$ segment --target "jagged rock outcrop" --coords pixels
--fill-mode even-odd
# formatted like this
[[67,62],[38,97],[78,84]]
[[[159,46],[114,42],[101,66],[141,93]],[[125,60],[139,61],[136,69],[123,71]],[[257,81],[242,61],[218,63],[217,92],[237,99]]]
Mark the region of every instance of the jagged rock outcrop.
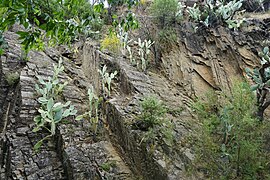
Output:
[[[260,63],[260,59],[257,55],[262,49],[263,41],[269,39],[269,18],[264,18],[260,20],[250,20],[248,23],[248,28],[241,31],[231,31],[227,28],[221,26],[210,30],[211,31],[200,30],[196,33],[192,30],[193,28],[190,24],[186,24],[182,27],[180,27],[180,35],[178,47],[163,56],[162,60],[165,73],[167,78],[176,84],[180,84],[185,87],[184,89],[190,90],[190,94],[197,96],[200,95],[210,89],[220,90],[223,89],[230,89],[232,82],[243,77],[245,73],[245,67],[253,68]],[[267,45],[266,41],[263,45]]]

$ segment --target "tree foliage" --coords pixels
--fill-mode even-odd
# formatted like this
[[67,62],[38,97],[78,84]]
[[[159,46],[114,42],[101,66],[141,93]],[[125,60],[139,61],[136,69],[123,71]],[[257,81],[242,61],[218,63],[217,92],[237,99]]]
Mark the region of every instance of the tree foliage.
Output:
[[27,53],[31,49],[41,49],[44,47],[45,39],[50,41],[53,44],[60,44],[69,43],[77,38],[79,33],[83,32],[89,25],[92,19],[95,18],[95,14],[91,5],[84,0],[45,0],[47,1],[38,0],[32,1],[34,0],[3,0],[0,6],[1,11],[3,15],[0,19],[0,30],[4,32],[16,23],[24,26],[25,30],[17,32],[20,37],[23,48]]

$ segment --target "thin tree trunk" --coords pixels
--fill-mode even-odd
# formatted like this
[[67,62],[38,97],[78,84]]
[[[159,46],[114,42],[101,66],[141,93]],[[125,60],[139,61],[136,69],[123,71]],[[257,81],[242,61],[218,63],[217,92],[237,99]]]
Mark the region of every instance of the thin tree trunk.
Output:
[[240,147],[238,144],[238,148],[237,157],[238,155],[237,160],[237,176],[240,176]]
[[0,87],[2,85],[3,71],[2,58],[1,54],[0,56]]
[[4,122],[3,119],[3,111],[2,96],[3,92],[2,87],[3,87],[2,82],[3,75],[2,62],[2,57],[0,54],[0,107],[1,105],[0,110],[0,126],[1,126],[0,128],[0,132],[2,132],[3,122]]
[[264,108],[260,106],[258,107],[257,116],[260,121],[263,121],[264,115]]

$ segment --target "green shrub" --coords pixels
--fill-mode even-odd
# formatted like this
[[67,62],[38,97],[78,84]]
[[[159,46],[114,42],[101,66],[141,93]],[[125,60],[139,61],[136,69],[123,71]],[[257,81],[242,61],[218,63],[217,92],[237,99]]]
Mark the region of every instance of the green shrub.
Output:
[[9,48],[8,47],[8,45],[4,37],[3,33],[4,32],[0,30],[0,56],[4,53],[5,49]]
[[7,74],[5,78],[9,86],[12,86],[18,82],[19,82],[20,76],[18,72],[15,72]]
[[166,109],[162,102],[158,100],[154,97],[146,97],[141,103],[142,113],[139,117],[146,125],[148,127],[153,128],[155,124],[156,125],[161,123],[165,115],[166,111]]
[[113,33],[110,35],[105,37],[101,42],[101,47],[102,51],[104,49],[106,49],[116,54],[119,54],[120,53],[121,43],[120,39],[116,36],[117,35]]
[[63,1],[55,0],[42,1],[42,0],[31,1],[31,6],[28,1],[16,1],[2,0],[0,13],[4,13],[4,16],[0,16],[0,30],[5,31],[13,25],[13,24],[18,23],[24,26],[25,30],[17,32],[23,49],[28,53],[31,49],[35,49],[39,50],[45,47],[45,42],[49,41],[49,45],[63,44],[68,44],[79,38],[82,33],[87,32],[91,26],[91,22],[97,17],[99,17],[99,14],[95,12],[93,8],[88,1],[84,0],[67,0]]
[[166,108],[161,101],[158,100],[154,97],[146,97],[141,103],[141,113],[138,117],[138,122],[142,123],[141,124],[140,126],[146,131],[142,139],[148,146],[149,147],[154,147],[158,144],[165,144],[169,146],[173,145],[172,144],[173,138],[173,125],[170,120],[165,118],[166,112]]
[[0,21],[2,17],[4,17],[5,14],[7,10],[7,8],[0,8]]
[[165,28],[161,30],[158,33],[158,39],[159,47],[160,45],[163,50],[171,50],[171,48],[177,44],[177,36],[176,31],[172,28]]
[[203,171],[208,178],[213,179],[264,179],[269,178],[268,165],[269,154],[264,148],[264,138],[267,133],[267,125],[261,123],[254,117],[254,113],[256,110],[254,94],[251,92],[248,84],[244,83],[234,85],[231,93],[225,93],[218,97],[213,94],[209,101],[199,101],[195,103],[194,107],[202,124],[195,140],[195,144],[196,159],[194,163],[197,168]]
[[154,19],[158,25],[162,28],[166,26],[171,26],[175,23],[176,19],[176,15],[178,12],[178,1],[176,0],[153,0],[155,1],[151,4],[150,11],[152,16],[154,16]]

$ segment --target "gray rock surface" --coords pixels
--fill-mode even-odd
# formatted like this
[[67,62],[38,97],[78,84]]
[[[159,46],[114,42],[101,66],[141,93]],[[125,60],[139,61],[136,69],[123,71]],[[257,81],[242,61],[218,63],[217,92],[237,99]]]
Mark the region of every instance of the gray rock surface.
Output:
[[[44,143],[39,152],[34,152],[33,147],[37,142],[49,133],[42,131],[35,133],[32,132],[34,125],[33,117],[37,114],[38,105],[37,98],[34,87],[37,82],[37,76],[47,78],[53,74],[53,63],[57,63],[60,57],[64,59],[65,72],[59,76],[62,81],[70,81],[63,93],[63,98],[66,101],[72,101],[79,113],[83,113],[87,108],[87,89],[90,85],[81,68],[73,63],[68,59],[64,57],[57,50],[50,48],[42,52],[30,52],[29,59],[24,67],[20,65],[20,49],[16,34],[8,31],[5,35],[10,49],[2,58],[4,76],[14,68],[20,72],[20,82],[12,87],[8,86],[4,78],[1,81],[1,112],[3,115],[1,121],[0,153],[0,179],[6,180],[10,179],[19,180],[23,179],[34,180],[41,179],[52,180],[71,179],[69,180],[98,179],[132,179],[132,174],[106,136],[106,132],[100,135],[99,139],[94,141],[93,135],[89,129],[89,124],[86,120],[81,122],[75,122],[73,118],[68,119],[69,123],[58,126],[57,135]],[[115,161],[115,166],[106,171],[102,169],[103,164],[113,160]]]

